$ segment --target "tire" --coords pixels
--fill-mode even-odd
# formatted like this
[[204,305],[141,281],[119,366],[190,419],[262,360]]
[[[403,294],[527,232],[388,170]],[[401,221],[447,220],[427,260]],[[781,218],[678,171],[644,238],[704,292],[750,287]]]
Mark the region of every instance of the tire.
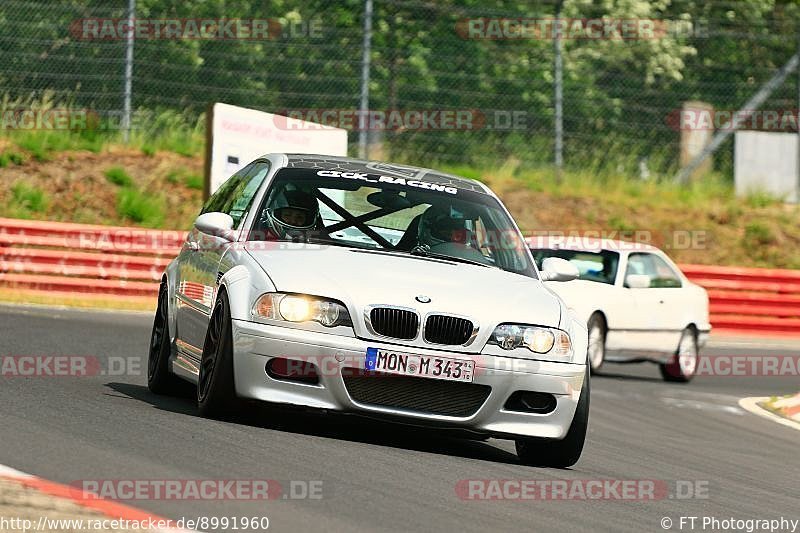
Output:
[[169,334],[168,311],[168,289],[166,283],[162,282],[160,286],[157,307],[155,314],[151,337],[148,359],[147,377],[148,387],[151,392],[158,394],[164,394],[175,393],[181,384],[176,376],[169,371],[169,361],[172,351],[172,345]]
[[590,373],[588,367],[574,417],[566,436],[562,440],[548,439],[524,438],[516,440],[516,451],[519,458],[522,463],[529,466],[539,466],[559,468],[568,468],[577,463],[581,456],[585,441],[588,425],[590,397]]
[[233,414],[238,405],[234,381],[233,356],[233,343],[232,339],[230,309],[226,293],[222,289],[218,296],[207,331],[201,360],[197,390],[197,403],[201,415],[210,418],[226,418]]
[[699,363],[700,358],[696,331],[691,327],[687,327],[682,333],[677,350],[673,355],[670,362],[659,365],[662,376],[665,381],[687,383],[694,377]]
[[589,337],[588,352],[588,361],[591,373],[595,374],[601,369],[605,360],[606,348],[606,340],[607,326],[605,320],[601,314],[595,312],[591,317],[588,323],[588,333]]

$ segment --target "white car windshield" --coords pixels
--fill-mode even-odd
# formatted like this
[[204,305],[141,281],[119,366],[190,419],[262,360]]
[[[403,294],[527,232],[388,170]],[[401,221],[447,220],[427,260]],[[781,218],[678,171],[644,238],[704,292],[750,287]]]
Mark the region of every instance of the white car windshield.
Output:
[[607,250],[597,251],[588,251],[544,248],[531,250],[535,259],[540,266],[545,258],[554,257],[565,259],[569,261],[577,267],[579,272],[579,279],[614,285],[616,279],[619,261],[619,253]]
[[439,183],[395,177],[317,169],[290,168],[279,171],[270,186],[254,223],[252,240],[259,239],[287,240],[339,245],[390,253],[400,253],[445,259],[497,268],[532,277],[537,275],[524,243],[512,221],[497,200],[491,195]]

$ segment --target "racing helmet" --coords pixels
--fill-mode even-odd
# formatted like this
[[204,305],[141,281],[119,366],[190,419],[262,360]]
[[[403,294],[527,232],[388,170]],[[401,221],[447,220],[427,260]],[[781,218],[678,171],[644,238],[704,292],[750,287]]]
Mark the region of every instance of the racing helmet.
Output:
[[473,224],[471,219],[464,213],[452,207],[431,206],[421,215],[418,230],[418,241],[420,245],[427,246],[432,248],[443,244],[450,243],[469,245],[472,240],[471,236]]
[[317,227],[320,215],[318,202],[314,195],[300,190],[283,190],[274,197],[266,211],[266,223],[279,239],[288,239],[304,236],[306,232]]

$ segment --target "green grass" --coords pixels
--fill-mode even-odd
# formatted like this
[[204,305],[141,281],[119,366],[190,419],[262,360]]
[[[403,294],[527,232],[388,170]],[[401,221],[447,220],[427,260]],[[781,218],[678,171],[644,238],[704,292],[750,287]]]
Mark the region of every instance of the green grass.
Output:
[[41,189],[23,182],[17,182],[11,188],[12,198],[9,210],[12,215],[21,218],[29,218],[45,211],[49,203],[47,196]]
[[181,179],[182,171],[174,170],[168,172],[165,178],[167,182],[172,185],[176,185],[176,184],[180,183]]
[[159,150],[170,151],[184,156],[191,157],[200,155],[204,149],[205,139],[205,114],[195,115],[169,110],[147,110],[141,109],[135,113],[132,121],[134,128],[131,133],[130,140],[131,144],[140,148],[145,155],[152,156]]
[[0,168],[6,168],[9,164],[22,165],[25,161],[25,156],[17,152],[12,151],[10,152],[3,152],[0,156]]
[[[205,138],[205,115],[164,109],[147,110],[141,109],[134,111],[128,146],[139,150],[147,156],[154,156],[158,150],[170,151],[189,157],[199,156],[203,151]],[[36,161],[49,161],[57,152],[87,150],[98,154],[110,144],[122,144],[123,134],[119,127],[119,119],[110,120],[100,115],[89,115],[90,119],[75,129],[43,129],[25,130],[5,129],[0,132],[0,136],[6,137],[26,152]],[[56,102],[49,94],[38,100],[12,99],[7,95],[0,99],[0,110],[26,108],[39,110],[56,109],[75,109],[77,117],[86,111],[64,102]]]
[[149,227],[161,227],[164,221],[166,209],[166,203],[165,198],[161,195],[151,195],[130,187],[126,187],[121,189],[118,193],[117,198],[117,212],[121,218]]
[[628,206],[641,205],[651,206],[672,203],[694,207],[719,202],[725,203],[735,199],[732,184],[721,175],[711,174],[701,180],[687,184],[681,184],[665,179],[644,181],[622,173],[605,172],[597,174],[592,172],[569,170],[563,172],[559,180],[552,168],[516,169],[504,165],[497,170],[484,172],[485,178],[492,184],[499,182],[504,185],[513,182],[538,192],[546,192],[556,197],[577,196],[603,196]]
[[204,186],[204,181],[203,177],[195,174],[189,174],[185,176],[184,182],[187,187],[192,189],[199,190],[203,190]]
[[753,208],[761,208],[768,207],[776,204],[781,202],[769,194],[761,191],[756,191],[758,192],[753,192],[746,197],[746,204]]
[[184,167],[170,171],[165,178],[170,185],[175,185],[182,183],[188,188],[196,190],[203,190],[204,186],[204,180],[202,176],[193,173]]
[[105,171],[105,175],[108,181],[113,184],[119,186],[128,187],[133,184],[133,180],[122,167],[111,167]]
[[54,153],[66,151],[85,150],[97,153],[103,149],[106,139],[101,135],[93,134],[86,130],[81,131],[59,130],[42,130],[38,131],[20,131],[12,132],[8,135],[19,147],[29,152],[36,161],[50,161]]
[[776,243],[777,238],[770,227],[760,222],[755,221],[749,223],[745,226],[744,245],[755,248]]

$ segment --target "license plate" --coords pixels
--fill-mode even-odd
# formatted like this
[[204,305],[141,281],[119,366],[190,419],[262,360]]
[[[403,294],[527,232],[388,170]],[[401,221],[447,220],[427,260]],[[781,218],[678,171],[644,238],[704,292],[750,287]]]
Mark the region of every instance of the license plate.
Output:
[[427,356],[401,353],[390,350],[374,348],[368,348],[365,364],[365,370],[394,374],[463,382],[472,382],[474,375],[474,361],[449,358],[437,356]]

